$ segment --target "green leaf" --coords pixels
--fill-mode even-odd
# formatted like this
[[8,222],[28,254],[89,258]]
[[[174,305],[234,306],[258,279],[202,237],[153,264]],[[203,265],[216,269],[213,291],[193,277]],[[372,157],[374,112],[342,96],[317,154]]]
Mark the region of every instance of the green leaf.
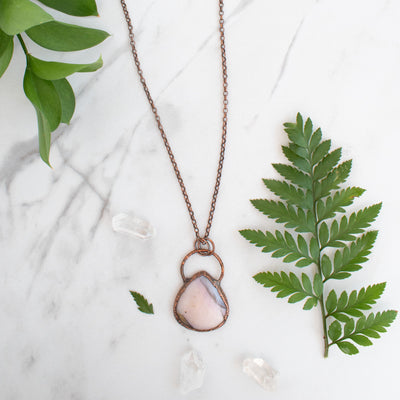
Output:
[[354,342],[360,345],[365,346],[369,346],[373,344],[372,341],[365,336],[361,335],[353,335],[351,338]]
[[386,284],[385,282],[377,284],[368,286],[367,288],[363,288],[357,293],[355,290],[351,292],[350,297],[345,290],[340,296],[337,304],[334,308],[327,310],[329,315],[336,319],[337,314],[345,314],[357,317],[362,317],[363,315],[362,310],[369,310],[373,304],[375,304],[377,299],[379,299],[384,291]]
[[346,181],[349,175],[351,169],[352,161],[348,160],[339,165],[330,172],[325,178],[320,181],[315,181],[315,189],[314,198],[319,199],[329,195],[332,190],[338,189],[340,184]]
[[294,184],[302,188],[310,190],[312,189],[312,181],[311,176],[302,172],[296,168],[289,165],[283,164],[272,164],[275,169],[281,176],[290,181]]
[[310,139],[312,134],[313,126],[312,122],[310,118],[307,118],[306,122],[304,126],[304,135],[305,137],[307,145]]
[[323,275],[325,278],[330,276],[332,269],[332,263],[329,257],[325,254],[324,254],[321,259],[321,268]]
[[349,342],[344,341],[342,342],[338,342],[337,345],[342,352],[349,355],[353,355],[359,353],[359,351],[353,344]]
[[[314,295],[307,285],[307,287],[303,286],[299,279],[295,274],[291,273],[289,275],[282,271],[280,273],[262,272],[257,274],[253,277],[256,281],[262,285],[267,288],[271,288],[271,292],[277,292],[277,298],[283,298],[289,296],[288,303],[295,303],[300,301],[306,298],[311,298],[315,299]],[[302,279],[304,283],[304,278],[302,278]],[[312,303],[308,303],[309,306]],[[313,306],[309,307],[312,308]]]
[[262,231],[250,230],[241,230],[240,232],[242,236],[258,247],[263,247],[262,251],[267,253],[269,252],[273,252],[272,257],[276,258],[285,257],[283,261],[286,262],[291,262],[300,259],[304,259],[306,264],[305,266],[311,264],[313,261],[307,253],[301,251],[298,247],[295,240],[293,238],[286,230],[283,235],[280,231],[275,231],[275,235],[270,232],[263,233]]
[[310,240],[310,253],[312,257],[313,260],[318,260],[320,252],[318,243],[314,236]]
[[288,123],[284,124],[285,128],[284,130],[286,131],[290,140],[295,144],[300,147],[306,147],[308,142],[304,133],[303,128],[303,121],[302,117],[300,113],[298,113],[297,116],[296,120],[296,124]]
[[318,299],[314,298],[308,298],[306,302],[304,304],[303,309],[305,310],[309,310],[316,306],[318,303]]
[[320,226],[318,234],[321,245],[323,246],[328,242],[329,238],[329,232],[327,224],[324,221]]
[[319,298],[322,294],[323,290],[323,285],[321,275],[317,273],[317,274],[314,275],[313,286],[315,295]]
[[353,319],[349,319],[345,324],[343,333],[345,337],[349,337],[350,335],[353,331],[355,327],[355,323]]
[[303,272],[301,276],[302,278],[302,284],[304,288],[304,290],[308,293],[312,293],[312,286],[311,281],[308,275],[304,273]]
[[377,236],[378,231],[369,231],[352,242],[350,246],[345,246],[342,251],[338,250],[335,252],[334,263],[334,269],[331,275],[325,276],[325,280],[332,279],[342,279],[343,276],[350,276],[350,273],[362,269],[361,264],[368,261],[368,256],[370,253]]
[[337,296],[334,290],[331,290],[326,300],[326,310],[328,314],[335,310],[337,306]]
[[295,205],[300,208],[311,210],[313,205],[312,200],[312,194],[308,191],[305,192],[301,189],[297,189],[296,187],[285,182],[271,179],[264,179],[263,181],[266,187],[271,191],[282,199],[282,200],[286,200],[289,204]]
[[326,140],[321,143],[320,143],[312,154],[312,159],[311,157],[312,165],[314,166],[322,160],[328,153],[330,149],[331,145],[331,140]]
[[357,187],[351,187],[338,191],[331,196],[327,197],[325,201],[319,200],[317,203],[317,210],[318,218],[319,222],[329,218],[333,218],[337,213],[344,213],[345,211],[344,207],[348,206],[352,204],[355,198],[361,196],[365,190]]
[[340,323],[336,321],[335,321],[331,323],[328,330],[328,335],[331,340],[334,341],[338,340],[340,336],[342,333],[342,329]]
[[31,39],[42,47],[52,50],[61,51],[74,51],[86,49],[97,45],[107,38],[110,35],[105,31],[68,24],[56,21],[52,21],[47,23],[30,28],[26,32]]
[[58,80],[66,77],[74,73],[79,72],[91,72],[95,71],[100,68],[103,64],[101,56],[97,61],[87,64],[71,64],[65,63],[44,61],[30,55],[28,55],[28,61],[31,68],[34,74],[39,77],[46,80]]
[[69,124],[75,109],[75,98],[74,93],[68,81],[64,78],[65,79],[56,80],[52,81],[57,92],[60,100],[61,108],[62,112],[61,117],[61,122],[64,123]]
[[315,166],[313,174],[314,175],[314,179],[320,179],[328,175],[332,170],[338,163],[341,157],[341,148],[340,148],[333,151],[327,155]]
[[153,305],[148,303],[148,302],[144,297],[144,296],[137,292],[131,291],[130,292],[138,307],[138,310],[144,313],[149,314],[154,314],[153,307]]
[[28,66],[25,73],[23,86],[25,94],[34,106],[37,111],[38,109],[48,123],[51,132],[57,128],[61,121],[61,106],[58,94],[53,83],[50,81],[44,80],[38,77],[34,74],[29,66]]
[[285,146],[282,146],[282,150],[284,154],[287,158],[290,161],[298,168],[303,171],[307,173],[311,173],[311,166],[308,160],[307,160],[303,157],[300,156],[294,151],[290,148]]
[[309,211],[304,211],[298,208],[297,209],[290,205],[286,205],[285,203],[271,200],[262,199],[250,200],[254,207],[265,215],[279,223],[284,223],[286,228],[294,228],[298,232],[314,232],[314,222],[312,213]]
[[47,6],[70,15],[77,16],[98,16],[97,6],[95,0],[38,0]]
[[36,109],[38,124],[39,149],[39,153],[42,159],[45,163],[51,167],[49,159],[50,152],[51,138],[51,130],[49,124],[47,120],[43,114],[39,109]]
[[0,29],[0,77],[3,75],[7,68],[11,60],[13,53],[13,37],[6,34],[2,31]]
[[352,213],[348,219],[347,216],[343,216],[340,220],[340,224],[339,228],[337,232],[332,232],[332,223],[331,230],[330,239],[326,246],[334,247],[343,246],[343,242],[355,240],[355,234],[363,233],[365,229],[369,227],[379,214],[382,204],[383,203],[379,203],[369,207],[367,207],[357,212]]
[[[288,298],[288,303],[295,303],[304,300],[303,309],[308,310],[320,304],[323,311],[325,337],[330,337],[329,347],[335,344],[346,354],[355,354],[359,351],[352,342],[362,346],[372,345],[370,338],[379,338],[396,316],[396,312],[391,310],[380,313],[364,316],[365,310],[369,310],[383,292],[385,284],[372,285],[358,291],[354,290],[349,294],[344,290],[339,297],[335,290],[331,290],[325,300],[324,285],[327,280],[347,278],[367,260],[376,238],[377,231],[365,232],[380,212],[381,204],[377,204],[352,213],[348,216],[344,215],[347,207],[353,204],[354,199],[362,195],[365,190],[358,187],[340,188],[347,179],[351,171],[352,161],[348,160],[339,164],[341,156],[341,148],[331,151],[331,140],[323,140],[320,128],[314,132],[311,120],[307,119],[304,125],[302,116],[298,114],[295,122],[287,122],[284,126],[289,138],[289,144],[282,147],[282,151],[291,164],[272,164],[276,171],[283,177],[283,181],[268,179],[263,180],[267,188],[282,200],[276,201],[265,199],[251,200],[254,207],[270,218],[285,225],[286,231],[264,232],[257,230],[244,230],[240,233],[252,243],[261,248],[263,252],[272,252],[272,257],[282,258],[285,263],[293,262],[298,267],[303,267],[314,263],[318,267],[312,281],[309,276],[303,273],[301,279],[292,273],[261,273],[254,276],[255,280],[267,287],[279,298]],[[325,322],[330,318],[334,319],[327,332]],[[336,251],[326,251],[326,247],[338,247]],[[294,235],[288,229],[306,233]]]
[[15,35],[24,31],[31,27],[40,25],[47,22],[53,20],[53,17],[42,9],[42,8],[28,0],[0,0],[0,29],[9,35]]
[[316,148],[319,144],[321,141],[322,137],[322,133],[320,128],[318,128],[313,134],[311,137],[309,146],[311,152],[314,152]]
[[[348,354],[354,354],[343,350],[343,343],[346,350],[349,345],[356,347],[346,340],[352,340],[356,343],[365,346],[371,345],[372,343],[367,337],[379,338],[380,336],[378,332],[386,332],[386,328],[392,324],[397,315],[397,311],[392,310],[388,310],[383,312],[379,312],[375,314],[371,313],[366,317],[364,316],[357,320],[354,330],[354,320],[350,320],[346,323],[344,335],[339,339],[334,340],[341,350]],[[346,330],[346,324],[348,327]]]

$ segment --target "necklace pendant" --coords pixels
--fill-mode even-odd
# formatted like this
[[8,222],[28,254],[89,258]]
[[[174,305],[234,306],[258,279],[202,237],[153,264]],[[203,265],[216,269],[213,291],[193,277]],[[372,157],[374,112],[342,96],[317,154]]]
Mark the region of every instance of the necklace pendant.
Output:
[[[223,326],[228,317],[229,311],[229,306],[225,295],[221,287],[221,282],[224,272],[224,267],[221,259],[213,250],[197,248],[185,256],[181,264],[181,273],[184,284],[179,291],[176,297],[174,305],[174,314],[177,321],[183,326],[188,329],[201,332],[211,331]],[[221,269],[221,273],[218,279],[213,278],[210,274],[205,271],[198,272],[191,277],[187,279],[184,273],[184,266],[188,258],[195,254],[199,254],[203,256],[213,256],[219,262]]]

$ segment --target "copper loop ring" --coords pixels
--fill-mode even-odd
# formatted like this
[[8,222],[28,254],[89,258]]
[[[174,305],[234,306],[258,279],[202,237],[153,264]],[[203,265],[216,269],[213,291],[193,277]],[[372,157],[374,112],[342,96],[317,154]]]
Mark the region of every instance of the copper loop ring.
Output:
[[186,262],[191,256],[195,254],[199,254],[204,256],[208,255],[207,256],[211,255],[218,261],[221,270],[220,275],[216,282],[220,282],[222,279],[224,275],[224,265],[221,258],[214,252],[209,252],[208,250],[204,249],[194,249],[186,255],[182,261],[180,269],[180,271],[183,281],[185,282],[189,280],[185,275],[184,271],[184,267]]
[[213,254],[215,249],[215,245],[213,241],[211,239],[207,238],[197,238],[194,244],[195,250],[200,250],[199,254],[205,256]]

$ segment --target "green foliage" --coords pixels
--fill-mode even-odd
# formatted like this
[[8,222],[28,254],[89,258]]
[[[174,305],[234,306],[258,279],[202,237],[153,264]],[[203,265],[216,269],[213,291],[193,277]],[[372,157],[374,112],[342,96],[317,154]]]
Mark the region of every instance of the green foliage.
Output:
[[[26,68],[23,85],[25,94],[35,108],[38,122],[39,152],[42,159],[50,166],[49,158],[51,141],[51,134],[62,123],[69,123],[75,110],[75,95],[66,77],[77,72],[94,72],[102,66],[101,56],[96,62],[84,64],[72,64],[41,60],[30,54],[24,42],[22,34],[27,34],[34,42],[43,47],[55,51],[70,51],[83,50],[99,44],[108,37],[108,33],[100,30],[73,25],[57,21],[46,11],[36,4],[28,0],[0,0],[0,77],[4,74],[12,58],[14,46],[14,36],[16,35],[26,56]],[[95,0],[40,0],[40,2],[56,10],[79,17],[98,14]]]
[[63,0],[38,0],[42,3],[54,9],[70,15],[77,16],[98,16],[97,6],[95,0],[67,0],[69,1]]
[[94,46],[100,43],[108,37],[108,34],[104,31],[55,21],[51,21],[46,23],[34,26],[26,31],[27,35],[36,43],[45,48],[56,51],[76,51],[86,49]]
[[[353,272],[359,271],[367,260],[377,236],[377,231],[367,230],[380,213],[381,203],[369,206],[345,216],[347,206],[352,205],[355,199],[364,193],[364,189],[357,187],[341,187],[351,172],[352,160],[341,162],[341,149],[331,149],[331,140],[322,140],[322,133],[320,129],[314,131],[310,118],[304,124],[302,116],[298,114],[295,123],[283,124],[289,139],[289,146],[282,146],[283,153],[291,164],[272,164],[276,170],[285,180],[263,179],[264,185],[280,200],[261,199],[251,200],[252,205],[263,214],[288,229],[293,229],[296,233],[287,230],[274,232],[248,229],[240,231],[243,237],[266,253],[272,252],[272,258],[282,258],[283,263],[294,263],[298,267],[309,267],[301,275],[301,279],[292,272],[260,272],[253,277],[256,281],[277,294],[278,299],[288,297],[288,303],[294,303],[305,300],[303,308],[308,310],[319,304],[322,310],[325,348],[325,356],[327,356],[329,347],[335,345],[345,354],[355,354],[359,351],[357,346],[368,346],[372,344],[370,338],[378,338],[395,319],[397,312],[392,310],[364,315],[365,310],[370,310],[383,293],[386,283],[375,284],[349,293],[343,290],[339,296],[334,289],[325,297],[325,286],[328,281],[349,278]],[[328,248],[337,248],[334,252]]]
[[134,291],[130,291],[130,292],[138,307],[138,310],[144,313],[149,314],[154,314],[153,307],[153,305],[148,303],[144,296],[139,293]]
[[1,30],[0,31],[0,78],[6,70],[11,60],[13,53],[13,37],[6,34]]

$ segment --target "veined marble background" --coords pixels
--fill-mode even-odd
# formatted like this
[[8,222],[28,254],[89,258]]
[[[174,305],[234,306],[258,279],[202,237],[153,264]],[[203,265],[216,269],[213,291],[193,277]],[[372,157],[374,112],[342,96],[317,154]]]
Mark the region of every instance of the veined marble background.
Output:
[[[59,56],[28,42],[29,49],[38,57],[76,62],[92,61],[101,52],[105,66],[96,73],[75,75],[70,79],[77,94],[77,108],[71,124],[55,131],[51,154],[52,170],[38,158],[35,111],[22,92],[24,56],[17,43],[11,66],[0,81],[0,394],[1,400],[73,400],[182,399],[178,389],[180,356],[192,347],[201,353],[207,368],[203,387],[185,397],[192,399],[352,399],[399,399],[398,370],[400,328],[398,319],[375,345],[350,358],[333,347],[328,360],[322,358],[322,334],[319,310],[303,312],[300,305],[288,305],[250,278],[260,270],[279,268],[280,264],[243,240],[237,231],[243,228],[271,228],[275,225],[253,209],[248,199],[269,196],[260,179],[277,176],[270,163],[283,161],[280,146],[287,142],[281,124],[293,120],[298,111],[311,118],[336,147],[343,146],[344,159],[354,159],[350,183],[367,189],[355,208],[383,201],[383,209],[374,227],[381,231],[369,262],[349,280],[333,282],[335,288],[356,288],[388,280],[387,289],[376,309],[398,308],[400,300],[400,273],[398,253],[399,201],[398,174],[400,139],[400,2],[395,0],[226,0],[226,36],[229,78],[229,134],[223,180],[211,235],[226,266],[223,288],[230,302],[231,313],[226,325],[218,331],[204,334],[188,331],[177,324],[171,312],[175,295],[182,283],[178,269],[181,258],[193,247],[193,232],[183,199],[132,63],[125,22],[118,0],[98,0],[100,18],[84,18],[80,23],[107,30],[113,35],[93,50]],[[221,110],[221,90],[217,0],[177,0],[159,1],[129,0],[142,65],[179,164],[201,229],[205,227],[219,150]],[[266,393],[240,371],[242,359],[260,355],[281,373],[276,392]],[[151,221],[158,234],[146,242],[112,232],[111,217],[121,212],[132,212]],[[139,313],[128,291],[139,290],[154,304],[155,316]],[[68,22],[77,20],[52,11],[58,18]]]

